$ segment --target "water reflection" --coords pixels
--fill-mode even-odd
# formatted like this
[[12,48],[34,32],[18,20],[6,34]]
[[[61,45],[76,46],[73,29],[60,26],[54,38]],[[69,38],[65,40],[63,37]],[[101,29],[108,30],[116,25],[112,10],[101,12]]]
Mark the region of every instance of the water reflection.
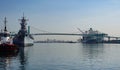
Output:
[[10,66],[12,59],[16,57],[18,53],[5,52],[1,52],[0,57],[0,70],[2,69],[3,70],[7,70],[11,67]]
[[4,58],[0,58],[0,69],[4,69],[5,70],[6,68],[6,59]]
[[24,51],[24,47],[20,47],[19,51],[19,55],[20,67],[21,70],[25,70],[25,65],[26,63]]
[[120,49],[119,44],[115,45],[117,44],[83,44],[77,43],[73,44],[65,43],[40,43],[36,44],[32,47],[25,47],[21,46],[17,55],[11,55],[1,56],[0,54],[0,70],[119,70],[120,68],[120,53]]
[[86,58],[92,59],[101,58],[104,52],[104,44],[82,44],[83,48],[82,47],[83,54],[85,57]]
[[[17,70],[15,69],[22,70],[26,70],[27,60],[27,54],[25,54],[29,52],[27,51],[26,53],[25,48],[25,47],[21,45],[20,47],[19,45],[19,52],[12,53],[10,52],[0,52],[0,70]],[[28,48],[28,50],[29,50],[29,49]]]
[[83,54],[82,52],[83,56],[83,63],[85,63],[84,66],[86,70],[90,70],[88,69],[94,70],[98,70],[101,68],[98,68],[102,66],[102,64],[104,57],[104,44],[82,44],[82,50]]

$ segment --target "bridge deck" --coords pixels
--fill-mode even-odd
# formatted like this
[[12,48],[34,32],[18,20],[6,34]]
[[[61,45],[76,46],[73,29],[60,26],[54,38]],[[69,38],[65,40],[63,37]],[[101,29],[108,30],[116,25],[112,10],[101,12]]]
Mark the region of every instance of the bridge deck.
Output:
[[37,33],[35,34],[30,34],[33,35],[72,35],[79,36],[83,36],[83,34],[77,34],[65,33]]
[[[82,36],[87,34],[79,34],[67,33],[36,33],[34,34],[30,34],[33,35],[65,35],[78,36]],[[104,36],[107,38],[120,38],[120,37],[108,36]]]

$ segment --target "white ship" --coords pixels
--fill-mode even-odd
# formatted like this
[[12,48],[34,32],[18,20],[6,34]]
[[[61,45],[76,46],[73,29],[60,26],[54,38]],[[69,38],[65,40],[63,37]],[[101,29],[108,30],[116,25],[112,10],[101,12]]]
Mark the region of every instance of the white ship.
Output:
[[79,29],[82,33],[83,35],[81,41],[83,43],[102,43],[104,41],[104,37],[108,35],[107,34],[98,32],[99,31],[94,31],[91,27],[89,30],[84,32]]

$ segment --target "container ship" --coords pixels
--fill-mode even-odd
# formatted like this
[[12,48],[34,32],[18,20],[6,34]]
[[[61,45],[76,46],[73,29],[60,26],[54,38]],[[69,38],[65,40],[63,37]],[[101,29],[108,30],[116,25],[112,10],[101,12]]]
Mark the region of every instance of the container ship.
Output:
[[18,33],[17,33],[13,39],[13,43],[20,46],[22,45],[23,46],[30,46],[34,44],[34,39],[30,33],[30,26],[28,26],[28,30],[26,27],[27,23],[26,24],[27,19],[25,19],[24,14],[21,20],[20,18],[21,24],[20,22],[21,28]]

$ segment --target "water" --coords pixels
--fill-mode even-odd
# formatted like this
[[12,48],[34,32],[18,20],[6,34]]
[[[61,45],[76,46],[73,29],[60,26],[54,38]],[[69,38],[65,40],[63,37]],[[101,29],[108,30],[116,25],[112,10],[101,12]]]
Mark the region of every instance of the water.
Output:
[[72,43],[35,43],[34,46],[30,47],[25,47],[23,52],[22,49],[17,55],[4,57],[0,57],[0,70],[120,70],[120,44],[90,44]]

